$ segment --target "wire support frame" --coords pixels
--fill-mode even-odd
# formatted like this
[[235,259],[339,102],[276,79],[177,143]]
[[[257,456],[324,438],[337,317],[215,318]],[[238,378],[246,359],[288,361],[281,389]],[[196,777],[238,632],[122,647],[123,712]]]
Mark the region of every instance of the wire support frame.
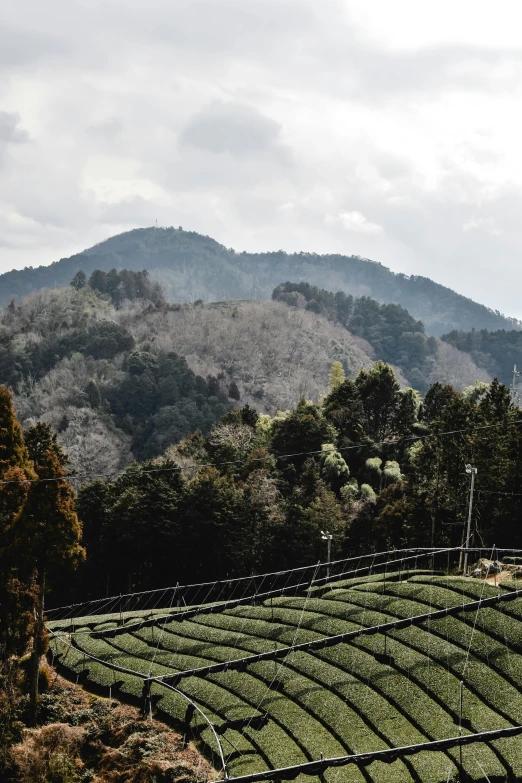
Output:
[[159,615],[115,628],[97,631],[92,629],[74,632],[74,623],[59,630],[69,631],[74,635],[89,635],[95,638],[111,638],[161,623],[190,619],[201,614],[209,614],[218,613],[232,609],[254,600],[262,601],[285,594],[293,590],[306,590],[335,582],[342,579],[353,578],[380,568],[398,564],[400,566],[409,561],[414,560],[418,562],[419,558],[464,551],[461,547],[452,547],[450,548],[435,549],[418,554],[400,558],[382,563],[376,563],[372,562],[369,566],[365,566],[340,573],[290,585],[267,592],[251,594],[227,601],[207,604],[164,615]]
[[176,684],[182,679],[188,677],[205,677],[209,675],[232,670],[244,670],[247,666],[262,661],[283,658],[294,652],[302,652],[319,650],[334,646],[365,635],[373,635],[395,630],[400,630],[464,612],[472,612],[505,601],[511,601],[522,596],[522,589],[496,595],[488,598],[438,610],[413,617],[400,619],[383,624],[363,628],[332,636],[328,636],[305,642],[225,662],[150,678],[151,681],[161,682],[166,681]]
[[[442,751],[480,742],[487,743],[495,740],[522,734],[522,725],[448,738],[418,744],[331,758],[308,762],[297,765],[269,770],[235,777],[226,777],[227,783],[253,783],[266,780],[273,781],[293,780],[301,774],[317,776],[322,774],[331,767],[340,767],[352,764],[360,766],[366,766],[376,761],[391,763],[399,758],[427,751]],[[221,783],[217,780],[211,783]]]
[[[407,547],[409,548],[396,549],[345,558],[282,570],[212,581],[182,585],[169,586],[155,589],[124,594],[124,593],[102,598],[46,609],[46,615],[68,609],[74,609],[78,607],[88,607],[94,604],[108,604],[114,601],[122,600],[160,593],[165,593],[172,590],[183,590],[221,585],[226,586],[245,581],[265,580],[270,577],[280,577],[293,573],[298,573],[319,568],[328,567],[332,568],[343,563],[381,557],[388,555],[397,555],[403,552],[436,553],[440,551],[442,547]],[[522,550],[510,548],[505,550],[496,548],[500,551],[518,552],[522,554]],[[483,551],[485,547],[469,549],[467,551]],[[455,551],[461,551],[458,546]]]

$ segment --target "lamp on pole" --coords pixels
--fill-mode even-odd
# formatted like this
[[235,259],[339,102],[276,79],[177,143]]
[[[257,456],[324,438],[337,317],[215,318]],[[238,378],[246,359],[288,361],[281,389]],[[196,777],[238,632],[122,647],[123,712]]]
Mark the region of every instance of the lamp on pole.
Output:
[[321,535],[322,539],[327,541],[327,569],[326,573],[328,579],[330,575],[331,547],[333,535],[327,531],[321,531]]
[[475,477],[477,473],[477,468],[469,464],[466,464],[465,469],[467,474],[471,476],[469,503],[468,512],[467,529],[465,543],[464,566],[463,573],[467,574],[468,558],[468,549],[470,541],[473,500]]

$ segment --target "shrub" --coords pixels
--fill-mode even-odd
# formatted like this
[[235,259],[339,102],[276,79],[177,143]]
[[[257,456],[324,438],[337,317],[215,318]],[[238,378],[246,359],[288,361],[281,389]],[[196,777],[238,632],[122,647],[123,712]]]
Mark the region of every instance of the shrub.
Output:
[[22,742],[14,747],[12,752],[20,783],[79,783],[83,765],[78,753],[83,736],[83,729],[61,723],[45,726],[35,731],[27,732]]

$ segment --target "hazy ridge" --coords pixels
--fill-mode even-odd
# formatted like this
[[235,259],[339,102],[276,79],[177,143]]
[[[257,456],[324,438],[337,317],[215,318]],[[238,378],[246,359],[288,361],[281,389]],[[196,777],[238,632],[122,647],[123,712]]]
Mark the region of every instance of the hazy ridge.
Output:
[[151,228],[133,230],[106,240],[80,253],[45,266],[15,270],[0,275],[0,304],[6,304],[13,298],[18,299],[36,290],[68,284],[76,272],[82,270],[88,275],[96,269],[113,269],[148,270],[152,277],[165,283],[170,300],[190,302],[199,299],[207,301],[242,298],[269,299],[274,288],[285,280],[301,280],[333,291],[340,290],[358,296],[371,296],[380,302],[401,304],[414,316],[422,320],[428,333],[437,336],[456,329],[467,331],[473,329],[522,329],[521,321],[507,317],[425,277],[397,274],[381,264],[358,256],[336,255],[321,255],[305,252],[289,254],[282,251],[259,253],[236,252],[221,245],[212,238],[174,228]]

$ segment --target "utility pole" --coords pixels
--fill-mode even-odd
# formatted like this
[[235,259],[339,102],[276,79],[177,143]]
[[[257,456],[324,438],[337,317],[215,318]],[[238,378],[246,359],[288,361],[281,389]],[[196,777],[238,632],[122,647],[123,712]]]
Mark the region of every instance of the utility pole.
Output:
[[333,535],[327,531],[321,531],[322,540],[327,540],[327,568],[326,575],[328,579],[330,575],[331,551],[331,547]]
[[467,464],[465,468],[467,474],[471,475],[470,491],[468,512],[467,529],[465,543],[464,566],[463,573],[467,574],[468,558],[468,548],[470,543],[471,527],[473,500],[475,477],[477,473],[477,468]]

